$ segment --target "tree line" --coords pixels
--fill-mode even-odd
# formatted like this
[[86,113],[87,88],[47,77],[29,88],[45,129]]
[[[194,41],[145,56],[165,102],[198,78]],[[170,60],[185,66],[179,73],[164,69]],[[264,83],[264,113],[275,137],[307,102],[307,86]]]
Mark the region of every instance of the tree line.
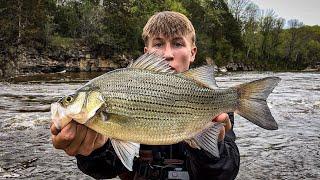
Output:
[[291,19],[286,22],[286,20],[277,16],[273,10],[260,10],[258,6],[249,0],[229,0],[229,7],[236,20],[241,27],[241,31],[244,48],[240,55],[240,60],[265,67],[269,69],[290,70],[296,70],[303,69],[308,66],[314,66],[320,62],[320,26],[306,26],[301,22],[296,19]]
[[196,65],[204,64],[209,56],[218,65],[225,65],[230,62],[247,64],[263,70],[298,70],[320,62],[320,26],[306,26],[297,20],[289,20],[286,27],[284,19],[280,18],[271,10],[266,11],[260,10],[258,6],[248,0],[122,0],[113,1],[101,0],[8,0],[0,0],[0,65],[5,63],[7,59],[14,59],[19,55],[22,47],[33,48],[42,53],[59,49],[67,50],[85,46],[96,56],[104,56],[109,59],[120,55],[127,55],[134,58],[141,55],[144,45],[141,38],[142,29],[149,17],[158,11],[171,10],[183,13],[191,20],[196,30],[198,52]]

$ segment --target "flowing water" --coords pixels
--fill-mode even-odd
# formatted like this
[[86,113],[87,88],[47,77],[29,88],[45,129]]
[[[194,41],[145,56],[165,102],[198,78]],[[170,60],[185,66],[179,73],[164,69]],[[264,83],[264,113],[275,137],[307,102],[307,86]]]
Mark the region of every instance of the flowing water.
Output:
[[[268,99],[268,103],[275,118],[280,126],[278,131],[268,131],[256,126],[239,116],[235,120],[235,132],[237,136],[237,142],[241,156],[241,165],[237,179],[320,179],[320,73],[292,73],[250,72],[248,73],[230,73],[217,77],[218,85],[222,87],[228,87],[245,82],[268,76],[279,76],[282,80]],[[77,169],[75,158],[67,156],[63,151],[54,149],[51,143],[50,127],[50,115],[49,110],[51,102],[56,101],[58,97],[72,92],[88,80],[99,74],[80,73],[76,74],[64,73],[62,74],[51,74],[17,78],[10,83],[0,83],[0,179],[10,178],[15,179],[92,179]]]

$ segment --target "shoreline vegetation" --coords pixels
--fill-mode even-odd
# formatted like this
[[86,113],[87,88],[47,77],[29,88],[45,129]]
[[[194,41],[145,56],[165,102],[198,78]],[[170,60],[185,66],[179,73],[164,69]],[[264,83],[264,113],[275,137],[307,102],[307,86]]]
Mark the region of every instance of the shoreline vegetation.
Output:
[[71,72],[104,72],[118,68],[125,67],[131,61],[141,55],[144,46],[140,36],[143,26],[149,17],[156,12],[166,10],[171,10],[183,13],[192,21],[196,30],[198,52],[194,67],[205,64],[214,65],[223,72],[228,71],[295,71],[299,72],[320,71],[320,26],[308,26],[295,19],[287,20],[277,16],[273,10],[262,10],[249,0],[231,0],[227,1],[221,0],[169,0],[159,4],[155,1],[147,0],[138,1],[134,0],[105,1],[101,0],[92,1],[88,0],[71,0],[65,1],[57,0],[0,1],[0,45],[0,80],[23,75]]

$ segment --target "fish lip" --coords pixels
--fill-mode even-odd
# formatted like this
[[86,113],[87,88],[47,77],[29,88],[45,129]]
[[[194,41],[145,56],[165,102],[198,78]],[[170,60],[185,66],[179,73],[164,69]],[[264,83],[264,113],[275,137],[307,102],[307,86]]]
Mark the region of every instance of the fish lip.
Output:
[[54,103],[51,104],[50,112],[51,110],[51,115],[57,114],[56,113],[58,109],[58,103],[56,102]]
[[66,109],[62,107],[60,103],[56,102],[51,104],[51,119],[53,123],[59,131],[60,130],[61,130],[63,123],[66,122],[71,121],[72,118],[67,115],[65,111],[66,111]]
[[60,130],[61,128],[61,120],[59,112],[59,103],[57,102],[53,103],[51,105],[51,120],[55,126],[56,128]]

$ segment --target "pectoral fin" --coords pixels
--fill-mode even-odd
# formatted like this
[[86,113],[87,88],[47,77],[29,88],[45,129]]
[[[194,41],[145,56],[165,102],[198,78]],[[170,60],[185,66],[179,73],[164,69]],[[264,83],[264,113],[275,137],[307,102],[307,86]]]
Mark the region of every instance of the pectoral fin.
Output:
[[111,139],[111,142],[116,153],[119,158],[123,164],[128,170],[132,171],[132,169],[134,157],[138,157],[139,155],[140,144],[131,142],[126,142],[119,140],[115,139]]
[[223,125],[220,123],[212,123],[213,125],[206,129],[201,133],[197,135],[193,138],[189,140],[186,140],[186,141],[191,147],[195,148],[199,148],[203,149],[211,154],[216,157],[219,157],[218,141],[218,137],[220,132],[220,130]]
[[193,139],[188,139],[184,141],[189,144],[190,147],[197,149],[201,149],[195,140],[196,139],[191,138]]

